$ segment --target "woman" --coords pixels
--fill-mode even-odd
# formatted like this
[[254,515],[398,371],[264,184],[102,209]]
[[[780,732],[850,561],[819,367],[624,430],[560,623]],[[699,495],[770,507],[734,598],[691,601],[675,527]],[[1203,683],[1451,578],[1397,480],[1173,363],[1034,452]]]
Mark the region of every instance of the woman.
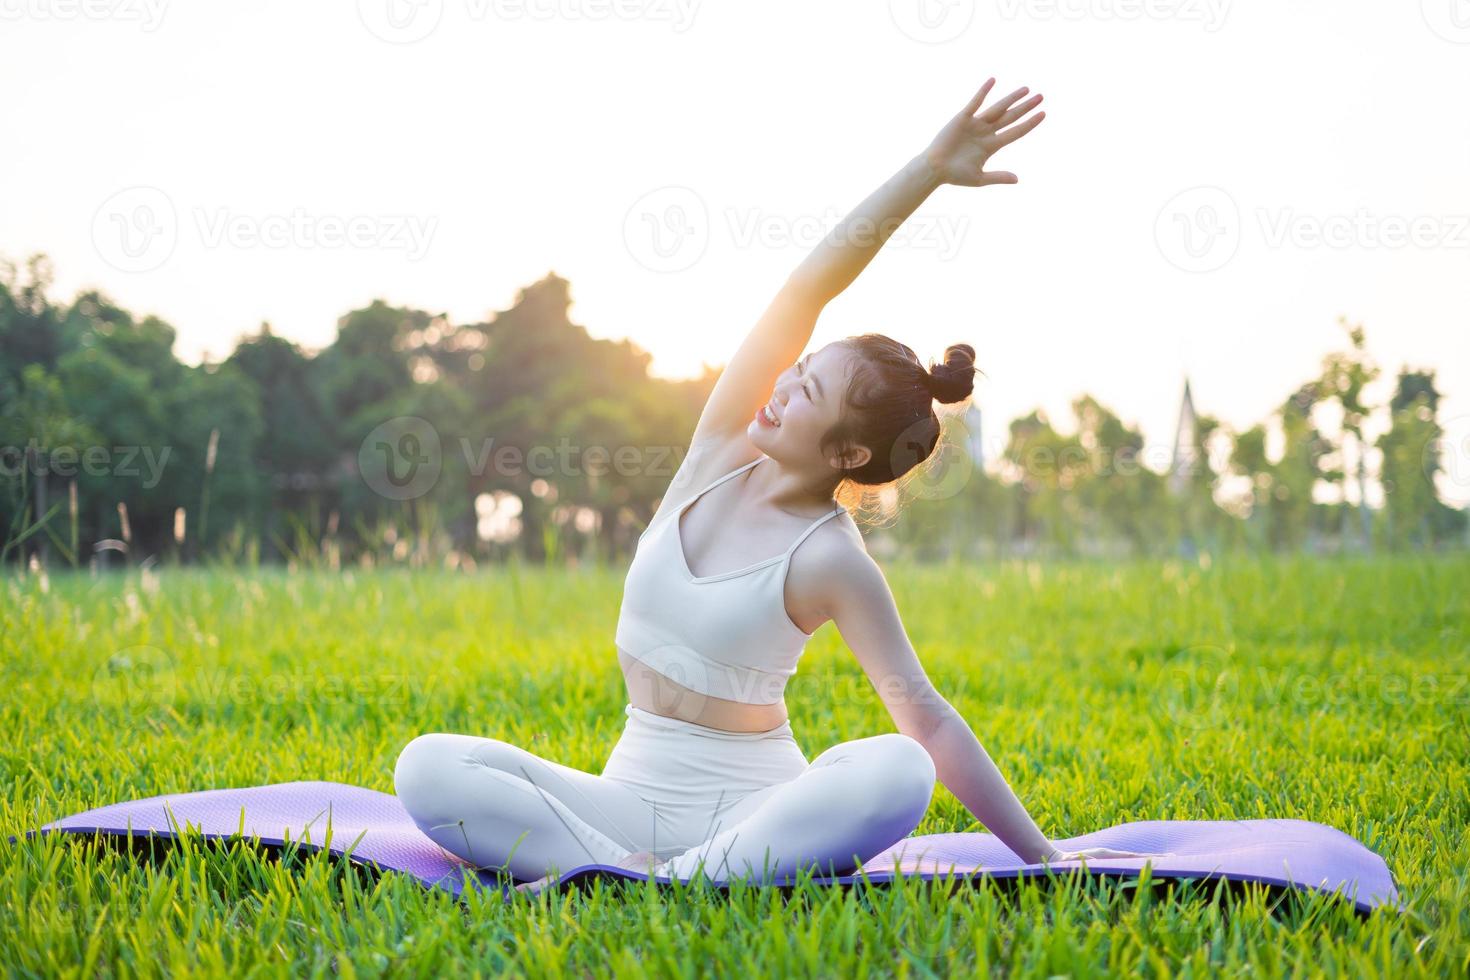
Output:
[[[845,873],[913,832],[927,808],[936,778],[1026,863],[1131,855],[1105,849],[1063,853],[1039,830],[963,719],[931,685],[905,633],[888,585],[835,491],[888,484],[931,454],[941,429],[931,402],[960,402],[972,393],[974,350],[963,343],[947,349],[944,363],[926,370],[908,347],[880,335],[846,338],[800,358],[822,309],[858,276],[892,233],[939,185],[1015,184],[1015,174],[984,170],[990,155],[1038,126],[1042,96],[1022,88],[984,108],[991,78],[923,151],[869,197],[797,268],[722,372],[701,415],[684,461],[640,540],[626,582],[615,639],[628,693],[625,728],[599,776],[558,764],[496,739],[429,733],[410,742],[396,762],[396,793],[419,827],[439,845],[478,867],[507,869],[533,892],[570,867],[596,862],[675,876],[790,875],[799,868]],[[898,730],[833,746],[808,762],[793,736],[781,694],[811,633],[832,620],[887,707]]]

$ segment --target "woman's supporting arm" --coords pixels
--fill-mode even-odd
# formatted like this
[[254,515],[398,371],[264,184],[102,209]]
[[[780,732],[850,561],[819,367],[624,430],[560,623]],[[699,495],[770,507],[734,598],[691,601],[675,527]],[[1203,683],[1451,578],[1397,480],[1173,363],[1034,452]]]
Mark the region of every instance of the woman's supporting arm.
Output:
[[900,731],[922,744],[935,763],[937,777],[973,815],[1022,860],[1032,864],[1087,859],[1151,857],[1144,853],[1097,847],[1066,851],[1057,848],[1040,829],[964,719],[930,682],[906,633],[885,577],[860,542],[846,543],[835,537],[818,536],[802,555],[792,574],[804,578],[836,625]]
[[952,706],[932,689],[919,698],[924,702],[929,723],[917,729],[913,735],[926,749],[935,763],[936,775],[979,821],[1025,862],[1033,864],[1094,859],[1131,859],[1161,855],[1103,847],[1092,847],[1075,850],[1061,850],[1041,831],[966,722]]
[[1022,859],[1031,864],[1052,859],[1059,853],[1036,824],[963,718],[930,682],[907,635],[891,591],[879,567],[870,556],[833,543],[831,538],[815,540],[803,560],[804,567],[821,566],[805,573],[822,594],[822,602],[900,731],[921,743],[933,759],[938,778],[981,823]]
[[1014,853],[1029,864],[1053,860],[1059,852],[1038,826],[962,716],[941,696],[935,692],[922,696],[926,703],[925,717],[933,720],[909,734],[921,743],[934,761],[938,778],[980,822]]

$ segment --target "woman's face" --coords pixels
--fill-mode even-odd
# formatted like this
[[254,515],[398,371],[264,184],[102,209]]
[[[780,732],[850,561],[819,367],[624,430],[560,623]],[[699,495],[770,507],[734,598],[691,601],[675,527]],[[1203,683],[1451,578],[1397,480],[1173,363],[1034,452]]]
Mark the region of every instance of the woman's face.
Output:
[[[839,419],[853,352],[835,342],[807,355],[782,373],[777,379],[770,401],[756,412],[746,431],[753,444],[769,457],[796,465],[809,466],[821,457],[820,439]],[[774,423],[767,418],[767,411],[775,417]]]

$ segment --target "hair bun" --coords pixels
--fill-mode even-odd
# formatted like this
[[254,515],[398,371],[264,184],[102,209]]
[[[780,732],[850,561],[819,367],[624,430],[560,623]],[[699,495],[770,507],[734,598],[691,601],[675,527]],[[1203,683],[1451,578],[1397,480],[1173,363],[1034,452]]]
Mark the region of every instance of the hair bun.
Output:
[[934,399],[942,403],[952,403],[962,401],[971,395],[974,386],[975,354],[974,348],[967,344],[957,344],[946,348],[943,364],[931,366],[926,375],[926,385]]

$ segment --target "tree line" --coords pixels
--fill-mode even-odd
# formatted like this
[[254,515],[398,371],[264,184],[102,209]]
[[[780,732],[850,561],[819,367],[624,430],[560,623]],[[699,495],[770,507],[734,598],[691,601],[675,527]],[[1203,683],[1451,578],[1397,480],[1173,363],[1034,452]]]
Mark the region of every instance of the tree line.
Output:
[[[686,381],[650,376],[650,355],[629,342],[595,339],[569,319],[570,285],[554,273],[522,290],[512,306],[480,323],[455,324],[445,315],[375,303],[342,316],[332,345],[313,353],[261,326],[221,361],[190,366],[174,357],[174,327],[154,316],[137,317],[93,289],[56,304],[48,260],[35,255],[22,268],[0,264],[0,560],[83,566],[164,560],[312,564],[473,564],[516,557],[542,561],[618,560],[627,556],[675,471],[717,371]],[[1467,518],[1435,492],[1444,441],[1434,371],[1402,369],[1389,404],[1390,428],[1369,444],[1367,390],[1378,375],[1360,327],[1351,327],[1344,344],[1264,422],[1237,433],[1206,414],[1189,420],[1181,454],[1162,473],[1144,464],[1144,436],[1089,395],[1073,401],[1073,431],[1064,435],[1040,410],[1010,422],[1004,452],[974,467],[963,416],[947,416],[945,448],[906,481],[880,495],[871,535],[876,549],[921,556],[1033,554],[1166,554],[1236,549],[1429,548],[1464,544]],[[1383,503],[1368,505],[1369,455]],[[1325,407],[1342,421],[1330,434],[1318,423]]]

